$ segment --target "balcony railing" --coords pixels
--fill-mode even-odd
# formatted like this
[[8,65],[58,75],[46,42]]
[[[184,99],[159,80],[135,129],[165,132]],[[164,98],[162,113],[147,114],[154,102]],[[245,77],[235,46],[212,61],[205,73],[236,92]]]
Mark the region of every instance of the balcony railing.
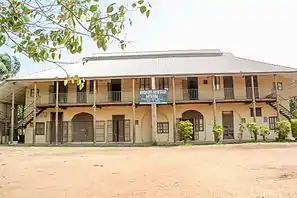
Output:
[[[246,87],[246,98],[248,99],[252,99],[252,87]],[[259,98],[259,88],[258,87],[254,87],[254,90],[255,98]]]
[[197,100],[199,99],[198,94],[198,89],[184,89],[183,92],[183,100]]
[[234,99],[234,89],[232,88],[224,88],[224,99]]

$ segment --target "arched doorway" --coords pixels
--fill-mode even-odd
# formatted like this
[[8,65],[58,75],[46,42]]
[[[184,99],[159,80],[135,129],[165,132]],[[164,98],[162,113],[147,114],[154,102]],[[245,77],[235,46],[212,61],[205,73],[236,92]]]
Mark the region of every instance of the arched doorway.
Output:
[[182,115],[182,120],[184,121],[189,120],[193,125],[193,129],[192,140],[199,140],[199,132],[204,131],[204,120],[203,115],[199,112],[195,110],[187,110],[189,111],[185,111]]
[[93,117],[91,114],[87,113],[81,113],[77,114],[73,117],[71,122],[72,124],[72,138],[73,142],[89,142],[93,141]]

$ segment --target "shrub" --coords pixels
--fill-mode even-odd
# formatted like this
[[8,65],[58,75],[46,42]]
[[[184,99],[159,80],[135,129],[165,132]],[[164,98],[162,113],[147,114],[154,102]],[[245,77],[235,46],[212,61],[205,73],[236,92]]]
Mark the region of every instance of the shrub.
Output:
[[297,119],[291,119],[291,126],[292,134],[294,138],[297,138]]
[[288,120],[284,120],[282,121],[278,121],[276,124],[275,132],[278,134],[278,138],[277,140],[281,141],[286,139],[291,131],[291,124]]
[[180,121],[179,124],[179,132],[180,138],[184,143],[185,144],[186,144],[188,140],[192,137],[193,128],[193,124],[188,120],[186,121]]
[[243,137],[243,135],[247,129],[247,124],[245,122],[241,122],[239,125],[239,129],[238,138],[240,142],[242,141]]
[[214,123],[213,130],[213,131],[215,142],[219,142],[221,138],[222,133],[223,135],[224,130],[222,126],[215,124]]
[[259,126],[258,128],[257,123],[253,122],[250,123],[249,124],[248,122],[247,127],[252,135],[253,135],[254,140],[257,141],[257,139],[259,132]]
[[262,137],[265,142],[266,140],[266,136],[270,134],[270,132],[267,126],[263,125],[259,127],[259,132]]

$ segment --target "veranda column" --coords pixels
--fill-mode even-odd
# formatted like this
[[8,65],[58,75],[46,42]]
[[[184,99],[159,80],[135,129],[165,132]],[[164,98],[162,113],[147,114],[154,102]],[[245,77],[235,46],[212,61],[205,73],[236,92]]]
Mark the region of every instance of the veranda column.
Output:
[[251,80],[252,92],[252,96],[253,110],[253,121],[256,122],[256,104],[255,95],[254,82],[254,78],[255,77],[251,76]]
[[275,89],[276,98],[277,112],[277,116],[278,122],[280,120],[280,116],[279,101],[278,87],[277,84],[277,76],[275,73],[274,78],[274,83],[275,87],[274,85]]
[[172,100],[173,104],[172,102],[173,112],[173,141],[175,144],[176,140],[176,134],[177,132],[176,129],[177,131],[176,126],[176,116],[177,118],[176,113],[176,94],[175,81],[175,77],[172,77]]
[[214,125],[215,125],[217,120],[216,119],[216,111],[217,113],[216,104],[216,96],[215,85],[216,87],[215,82],[215,76],[213,76],[212,79],[212,85],[213,99],[213,113]]
[[[152,114],[152,141],[155,142],[156,142],[157,138],[157,106],[156,104],[152,104],[151,106]],[[155,90],[155,77],[153,77],[151,78],[152,90]]]
[[13,144],[14,130],[14,123],[15,115],[14,117],[15,113],[14,115],[15,107],[15,89],[13,86],[12,91],[12,97],[11,112],[11,122],[10,137],[10,144]]
[[135,124],[136,114],[135,97],[135,80],[133,77],[132,82],[132,125],[133,129],[132,134],[133,132],[132,142],[135,143],[136,139],[136,128]]
[[59,89],[59,81],[57,80],[55,84],[56,88],[56,92],[55,96],[56,94],[55,109],[55,143],[57,146],[58,142],[58,121],[59,105],[58,107],[59,103],[58,105],[59,101],[59,93],[58,95]]
[[34,91],[33,95],[34,93],[33,100],[33,138],[32,140],[34,145],[36,142],[36,114],[37,110],[36,107],[37,91],[37,86],[35,82],[34,84]]
[[96,88],[96,80],[93,80],[93,142],[95,145],[96,141],[96,93],[97,95]]

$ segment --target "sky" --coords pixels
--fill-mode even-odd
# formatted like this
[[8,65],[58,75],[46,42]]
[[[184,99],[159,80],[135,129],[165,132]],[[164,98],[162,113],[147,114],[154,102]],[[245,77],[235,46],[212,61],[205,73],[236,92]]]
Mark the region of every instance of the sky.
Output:
[[[297,38],[297,2],[293,0],[223,0],[149,0],[153,7],[149,18],[142,16],[138,13],[130,13],[133,23],[132,27],[126,29],[127,39],[131,42],[124,51],[147,51],[201,49],[219,49],[225,52],[230,52],[237,56],[265,62],[288,66],[297,68],[297,58],[296,54]],[[53,67],[48,63],[34,63],[22,55],[16,54],[19,58],[22,64],[20,75],[24,75],[38,71],[46,68]],[[62,60],[69,61],[80,60],[81,57],[90,55],[100,52],[92,41],[88,40],[85,44],[82,54],[73,56],[64,56]],[[108,52],[118,52],[122,50],[116,44],[111,44],[108,49]],[[6,47],[1,47],[0,52],[7,52],[11,54],[11,50]],[[135,0],[119,0],[132,3]],[[104,3],[109,3],[109,0],[100,0]]]

